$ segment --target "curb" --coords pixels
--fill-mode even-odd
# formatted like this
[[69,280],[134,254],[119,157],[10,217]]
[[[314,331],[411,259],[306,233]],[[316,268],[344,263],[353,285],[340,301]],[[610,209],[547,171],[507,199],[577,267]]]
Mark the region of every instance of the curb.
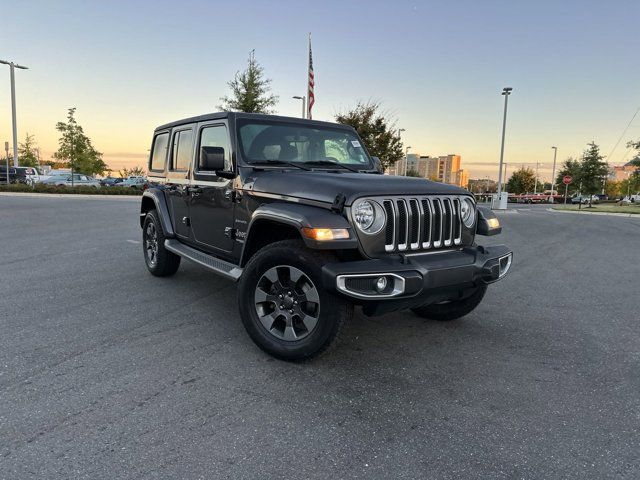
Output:
[[633,218],[640,218],[640,214],[617,213],[611,212],[591,212],[568,210],[560,210],[549,208],[548,207],[547,211],[560,213],[579,214],[588,215],[611,216]]
[[142,198],[142,195],[122,195],[80,194],[63,194],[41,193],[15,192],[0,192],[0,196],[13,197],[34,197],[57,198],[77,198],[84,199],[107,200],[121,200],[125,201],[130,200],[138,200]]

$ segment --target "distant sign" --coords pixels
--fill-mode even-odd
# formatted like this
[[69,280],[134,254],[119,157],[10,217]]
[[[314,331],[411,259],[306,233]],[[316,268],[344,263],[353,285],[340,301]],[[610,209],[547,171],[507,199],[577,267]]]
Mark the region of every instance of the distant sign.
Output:
[[568,175],[567,175],[563,177],[563,183],[566,185],[570,184],[572,181],[572,177]]

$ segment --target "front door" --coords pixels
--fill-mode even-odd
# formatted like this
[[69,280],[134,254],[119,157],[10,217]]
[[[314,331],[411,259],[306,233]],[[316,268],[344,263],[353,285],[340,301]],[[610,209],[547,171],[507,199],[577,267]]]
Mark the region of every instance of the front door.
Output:
[[234,221],[233,180],[223,178],[218,176],[213,172],[199,172],[200,147],[205,146],[223,147],[225,157],[225,171],[232,171],[231,148],[227,122],[222,120],[213,122],[199,124],[197,132],[197,146],[194,163],[191,197],[190,211],[193,241],[202,247],[213,252],[217,251],[230,252],[233,248],[234,242],[233,235]]
[[189,208],[190,195],[189,190],[189,170],[193,154],[193,126],[181,127],[173,131],[171,147],[169,153],[168,166],[166,180],[167,188],[165,189],[168,206],[176,234],[180,237],[187,239],[190,237],[191,223]]

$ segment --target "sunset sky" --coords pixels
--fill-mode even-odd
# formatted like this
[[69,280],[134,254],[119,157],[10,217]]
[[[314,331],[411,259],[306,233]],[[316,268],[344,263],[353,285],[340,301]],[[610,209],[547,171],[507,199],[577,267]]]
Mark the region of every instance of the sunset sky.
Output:
[[[30,70],[16,72],[19,138],[33,133],[46,160],[57,148],[56,122],[64,120],[68,107],[77,107],[77,119],[112,168],[144,164],[153,128],[167,121],[218,110],[219,98],[227,93],[226,82],[243,66],[252,48],[280,98],[277,110],[281,115],[300,116],[300,103],[290,97],[306,93],[307,32],[312,32],[316,87],[314,118],[328,120],[361,100],[378,100],[406,131],[402,139],[414,152],[429,155],[459,154],[471,177],[497,177],[503,102],[501,87],[511,86],[505,159],[510,166],[541,161],[541,176],[550,177],[553,144],[558,146],[559,160],[579,155],[588,142],[595,140],[607,156],[640,105],[640,40],[637,24],[640,13],[639,1],[311,1],[185,1],[0,1],[3,23],[0,33],[0,59],[26,64]],[[9,68],[0,64],[0,141],[11,140]],[[629,159],[626,140],[640,138],[639,114],[609,160],[613,165]]]

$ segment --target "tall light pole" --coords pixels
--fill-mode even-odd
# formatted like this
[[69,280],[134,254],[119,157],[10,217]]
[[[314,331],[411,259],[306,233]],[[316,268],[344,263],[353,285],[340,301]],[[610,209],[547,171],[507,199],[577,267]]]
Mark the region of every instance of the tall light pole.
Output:
[[6,163],[6,184],[9,185],[10,183],[9,159],[9,142],[5,142],[5,149],[6,155],[5,159]]
[[294,96],[291,98],[295,99],[302,100],[302,118],[306,118],[306,96]]
[[[407,130],[403,128],[399,128],[397,131],[397,135],[399,140],[401,141],[401,133]],[[399,175],[398,168],[396,165],[396,175]]]
[[499,175],[497,189],[497,194],[498,208],[500,208],[501,202],[502,185],[503,177],[502,171],[503,167],[504,151],[506,124],[507,113],[508,97],[513,89],[514,88],[508,87],[504,87],[502,93],[505,98],[504,106],[503,123],[501,145],[500,161],[499,170]]
[[5,64],[10,66],[11,91],[12,113],[13,141],[13,159],[14,167],[18,167],[18,147],[17,134],[16,111],[15,86],[15,74],[14,72],[15,68],[22,69],[27,69],[27,67],[11,62],[0,60],[0,63]]
[[534,195],[538,194],[537,193],[538,175],[539,167],[539,163],[540,162],[536,161],[535,181],[534,188]]
[[404,176],[406,176],[408,169],[408,150],[412,148],[411,146],[407,146],[405,152],[405,163]]
[[550,147],[554,150],[553,166],[552,171],[552,185],[551,192],[550,201],[552,204],[554,200],[555,190],[555,173],[556,167],[557,147],[555,146]]

